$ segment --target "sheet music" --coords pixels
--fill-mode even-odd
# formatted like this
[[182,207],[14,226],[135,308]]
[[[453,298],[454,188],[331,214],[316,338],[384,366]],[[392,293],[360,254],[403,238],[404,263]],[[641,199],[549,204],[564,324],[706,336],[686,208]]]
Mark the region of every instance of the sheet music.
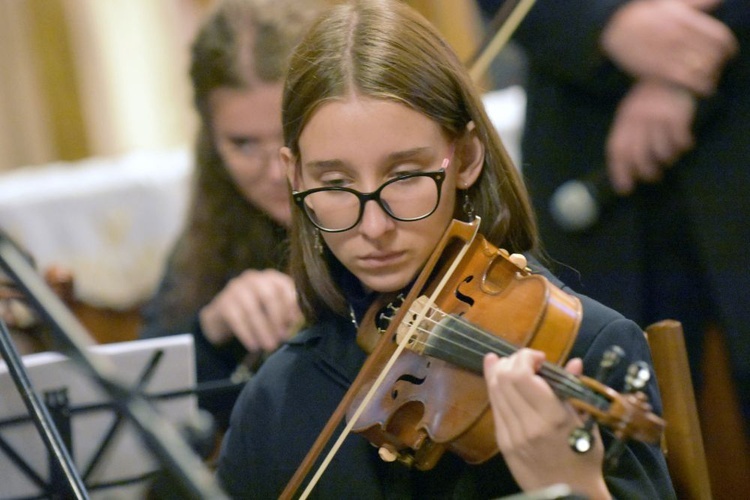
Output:
[[[165,393],[194,388],[196,383],[193,338],[191,334],[94,346],[92,352],[109,358],[115,366],[117,375],[126,387],[135,387],[155,351],[162,350],[163,355],[145,387],[145,394]],[[62,354],[49,352],[24,356],[24,363],[36,392],[43,398],[45,391],[66,388],[71,408],[110,402],[107,395]],[[87,486],[141,477],[158,469],[158,465],[131,424],[125,419],[91,476],[85,480]],[[72,456],[82,476],[116,417],[115,411],[109,408],[90,412],[74,412],[71,418]],[[49,475],[47,450],[31,420],[21,423],[13,423],[0,426],[0,436],[46,481]],[[38,496],[43,491],[22,472],[4,451],[0,449],[0,499]],[[27,415],[26,408],[7,370],[5,363],[0,360],[0,423]],[[177,426],[197,413],[197,403],[194,395],[158,401],[155,407]],[[142,498],[149,481],[141,481],[134,485],[100,490],[88,489],[92,498]]]

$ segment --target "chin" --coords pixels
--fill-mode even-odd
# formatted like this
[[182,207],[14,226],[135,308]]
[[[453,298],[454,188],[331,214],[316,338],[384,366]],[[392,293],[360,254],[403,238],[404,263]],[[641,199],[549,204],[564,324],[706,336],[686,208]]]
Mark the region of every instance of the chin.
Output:
[[386,275],[380,275],[378,276],[371,276],[361,280],[363,284],[367,289],[380,293],[384,293],[397,292],[403,289],[406,285],[410,283],[411,279],[399,276],[390,277]]

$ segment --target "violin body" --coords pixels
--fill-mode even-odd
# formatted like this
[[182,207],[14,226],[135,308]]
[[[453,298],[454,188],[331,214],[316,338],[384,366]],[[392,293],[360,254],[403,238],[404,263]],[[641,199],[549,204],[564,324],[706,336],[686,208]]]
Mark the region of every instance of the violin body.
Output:
[[[386,344],[377,354],[377,371],[384,370],[404,335],[411,335],[406,348],[399,354],[358,419],[353,431],[362,434],[389,458],[394,457],[421,470],[431,469],[447,449],[471,463],[482,463],[499,452],[494,437],[494,426],[481,368],[488,334],[514,349],[526,346],[545,352],[548,361],[557,364],[565,361],[576,337],[582,315],[581,303],[577,298],[564,293],[545,278],[515,264],[504,250],[497,249],[478,234],[478,220],[473,223],[454,221],[401,307],[385,331],[378,327],[383,301],[373,305],[364,319],[358,333],[360,344],[369,352],[377,338]],[[349,410],[348,417],[360,405],[373,384],[365,383]],[[407,332],[414,325],[415,334]]]

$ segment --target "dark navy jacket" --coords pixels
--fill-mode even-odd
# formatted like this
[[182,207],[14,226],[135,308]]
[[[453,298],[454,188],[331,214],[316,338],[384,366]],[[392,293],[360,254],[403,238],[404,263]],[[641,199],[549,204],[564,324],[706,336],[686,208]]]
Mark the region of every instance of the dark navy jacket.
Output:
[[[349,318],[335,318],[315,325],[302,333],[270,357],[242,392],[233,412],[230,428],[225,437],[218,466],[218,479],[233,498],[277,498],[293,474],[355,377],[367,355],[356,345],[356,330]],[[313,498],[347,498],[370,499],[399,498],[496,498],[519,491],[500,454],[482,465],[468,465],[454,454],[446,453],[434,469],[427,472],[412,471],[397,463],[386,464],[378,458],[376,450],[361,435],[349,435],[311,494]],[[614,344],[620,345],[628,356],[611,379],[620,381],[629,360],[651,360],[642,329],[615,312],[585,297],[581,297],[584,311],[582,324],[570,356],[583,358],[585,371],[590,376],[595,371],[604,350]],[[615,471],[605,476],[608,486],[616,498],[674,498],[663,455],[658,447],[630,441]],[[658,414],[662,411],[656,384],[653,380],[647,391]],[[605,446],[611,441],[611,434],[604,429]],[[621,390],[621,383],[607,383],[617,390]]]

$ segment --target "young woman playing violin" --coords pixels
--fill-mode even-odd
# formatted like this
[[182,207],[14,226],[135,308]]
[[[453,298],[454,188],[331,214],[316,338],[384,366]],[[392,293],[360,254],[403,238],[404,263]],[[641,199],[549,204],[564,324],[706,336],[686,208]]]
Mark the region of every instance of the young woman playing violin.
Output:
[[[291,263],[307,327],[271,357],[245,388],[236,404],[219,459],[218,479],[231,496],[246,498],[278,498],[366,362],[369,354],[357,343],[357,332],[372,304],[385,296],[408,292],[454,219],[470,219],[469,211],[481,218],[479,232],[492,245],[528,256],[530,268],[574,296],[531,257],[539,243],[524,184],[508,157],[462,64],[432,26],[399,1],[361,1],[334,7],[315,23],[292,57],[283,98],[284,147],[281,151],[294,197]],[[572,450],[568,439],[584,418],[539,375],[544,353],[522,348],[505,358],[489,353],[484,359],[483,397],[490,400],[494,429],[487,438],[499,451],[480,463],[469,463],[456,453],[446,453],[430,467],[405,467],[401,459],[390,462],[362,434],[345,437],[311,492],[315,498],[494,498],[562,483],[588,498],[671,498],[674,494],[659,445],[628,440],[615,466],[603,469],[604,454],[614,435],[606,428],[593,425],[593,449],[583,454]],[[608,385],[619,391],[628,360],[651,360],[643,334],[637,325],[591,299],[578,295],[583,313],[566,369],[574,373],[594,374],[607,347],[617,343],[625,352],[625,361],[617,365]],[[657,414],[661,411],[658,391],[653,378],[643,390]],[[426,404],[440,395],[427,395]],[[424,381],[411,377],[415,387]]]

